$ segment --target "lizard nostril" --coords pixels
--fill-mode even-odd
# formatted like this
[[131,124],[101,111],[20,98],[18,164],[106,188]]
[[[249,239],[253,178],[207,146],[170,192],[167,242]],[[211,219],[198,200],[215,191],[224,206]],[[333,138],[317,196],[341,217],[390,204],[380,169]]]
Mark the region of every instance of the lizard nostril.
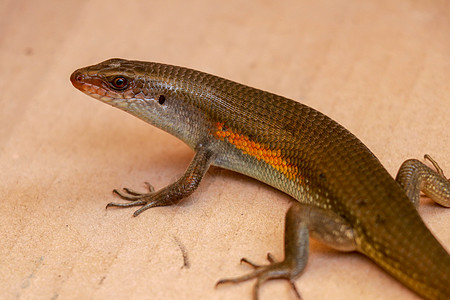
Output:
[[81,86],[85,77],[84,78],[83,74],[77,71],[76,71],[72,73],[70,77],[70,80],[74,86],[78,88],[80,86]]
[[72,73],[70,79],[72,83],[79,82],[83,80],[83,75],[80,73],[76,71]]

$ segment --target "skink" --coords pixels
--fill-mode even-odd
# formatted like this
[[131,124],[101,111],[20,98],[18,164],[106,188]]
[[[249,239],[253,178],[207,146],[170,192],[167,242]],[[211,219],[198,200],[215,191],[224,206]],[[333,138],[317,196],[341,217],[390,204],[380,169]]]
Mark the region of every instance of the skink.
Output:
[[239,278],[219,280],[218,284],[239,282],[254,278],[253,299],[258,298],[259,286],[267,280],[280,278],[288,281],[299,298],[299,294],[293,282],[303,270],[308,260],[308,245],[310,236],[336,249],[344,251],[357,251],[367,256],[387,272],[422,297],[429,299],[450,299],[450,256],[426,227],[417,211],[421,191],[440,205],[450,208],[450,182],[436,163],[429,157],[436,170],[415,159],[405,160],[394,180],[368,148],[349,131],[325,115],[305,105],[280,96],[195,70],[157,63],[111,59],[98,64],[76,70],[70,77],[73,85],[86,94],[125,111],[177,137],[195,150],[195,156],[183,176],[175,182],[157,191],[149,185],[149,192],[141,193],[128,189],[113,191],[127,203],[110,203],[106,206],[124,207],[141,206],[134,213],[134,217],[151,207],[175,204],[195,191],[210,166],[214,165],[247,175],[274,187],[296,199],[286,214],[284,260],[278,262],[269,254],[269,265],[257,265],[244,258],[255,270]]

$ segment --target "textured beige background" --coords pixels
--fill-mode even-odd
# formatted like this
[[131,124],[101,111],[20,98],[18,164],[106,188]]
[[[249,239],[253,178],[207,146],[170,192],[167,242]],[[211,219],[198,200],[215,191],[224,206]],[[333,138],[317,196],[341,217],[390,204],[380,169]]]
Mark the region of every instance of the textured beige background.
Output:
[[[1,0],[0,8],[0,299],[250,299],[253,282],[213,289],[216,280],[245,273],[250,269],[238,264],[242,255],[263,263],[268,251],[281,258],[284,214],[289,204],[288,197],[260,183],[235,173],[212,169],[197,193],[176,207],[153,208],[136,218],[131,217],[132,209],[104,209],[107,202],[114,200],[110,190],[124,186],[143,189],[143,181],[151,181],[157,188],[166,185],[183,172],[194,153],[181,142],[133,117],[89,98],[71,87],[69,76],[74,69],[113,57],[156,61],[192,67],[301,101],[324,112],[348,128],[370,147],[393,176],[404,159],[430,153],[450,175],[449,147],[450,143],[450,6],[448,1],[293,1],[110,1],[45,1]],[[361,255],[333,251],[313,241],[307,271],[296,281],[304,299],[417,299],[414,295]],[[450,246],[450,213],[425,199],[420,211],[430,228],[449,250]],[[286,282],[272,281],[262,288],[261,299],[295,299]],[[182,247],[187,253],[188,265],[183,266]]]

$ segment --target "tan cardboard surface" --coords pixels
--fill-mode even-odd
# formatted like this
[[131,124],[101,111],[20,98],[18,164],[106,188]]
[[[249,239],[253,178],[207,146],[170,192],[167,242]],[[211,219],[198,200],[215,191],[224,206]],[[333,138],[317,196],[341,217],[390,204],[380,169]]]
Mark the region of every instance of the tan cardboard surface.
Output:
[[[289,205],[289,197],[252,179],[216,168],[210,170],[198,192],[177,206],[151,209],[136,218],[132,218],[133,209],[105,209],[106,203],[115,200],[110,190],[124,186],[144,190],[144,180],[162,188],[182,173],[193,155],[192,150],[171,136],[125,113],[87,97],[71,86],[69,76],[74,69],[115,57],[163,62],[195,68],[301,101],[329,115],[357,135],[378,157],[393,176],[404,159],[431,154],[450,175],[450,6],[448,1],[225,1],[42,1],[2,0],[0,7],[0,299],[251,299],[252,282],[213,289],[217,279],[245,274],[250,268],[238,264],[243,255],[263,264],[267,251],[282,259],[284,214]],[[304,299],[418,299],[415,295],[361,255],[339,253],[312,240],[308,267],[296,283]],[[446,248],[450,248],[450,212],[424,199],[420,211],[426,223]],[[263,286],[260,299],[295,299],[286,281],[272,281]]]

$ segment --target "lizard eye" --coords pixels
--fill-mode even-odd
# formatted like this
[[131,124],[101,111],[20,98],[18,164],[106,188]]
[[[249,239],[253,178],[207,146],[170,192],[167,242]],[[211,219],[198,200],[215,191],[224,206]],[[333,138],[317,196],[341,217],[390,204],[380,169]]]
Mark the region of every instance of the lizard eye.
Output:
[[119,77],[116,77],[111,81],[112,87],[118,90],[122,90],[128,87],[128,83],[127,79],[121,76],[117,76]]

